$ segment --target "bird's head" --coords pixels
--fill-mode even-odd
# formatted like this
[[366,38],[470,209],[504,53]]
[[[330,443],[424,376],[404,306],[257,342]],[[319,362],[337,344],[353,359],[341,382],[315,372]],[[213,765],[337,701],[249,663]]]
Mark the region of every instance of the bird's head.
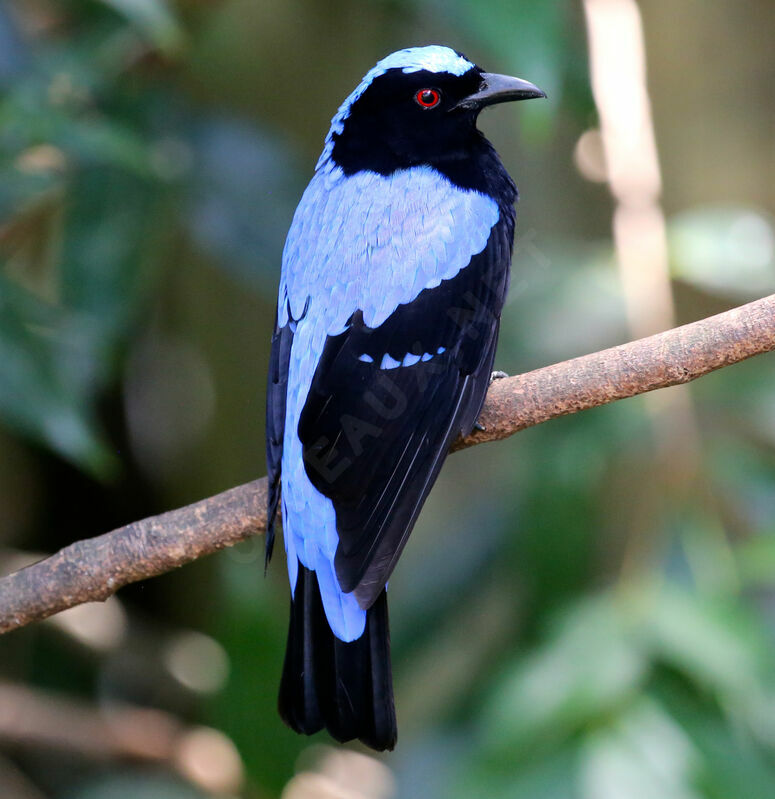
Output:
[[363,170],[389,174],[395,170],[425,163],[434,163],[466,158],[471,143],[479,138],[475,127],[478,115],[485,106],[508,101],[546,97],[538,87],[518,78],[485,72],[461,54],[447,47],[434,45],[397,51],[383,59],[367,73],[356,89],[345,101],[332,121],[321,163],[331,160],[348,174]]

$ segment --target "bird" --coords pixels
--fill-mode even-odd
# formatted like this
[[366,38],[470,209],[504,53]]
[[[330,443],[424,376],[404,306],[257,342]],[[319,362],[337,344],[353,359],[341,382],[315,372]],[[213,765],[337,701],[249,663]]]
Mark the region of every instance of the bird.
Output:
[[374,750],[393,750],[397,737],[390,656],[387,583],[454,439],[474,429],[489,387],[502,310],[509,283],[518,191],[492,145],[477,128],[478,113],[492,104],[547,96],[536,85],[522,79],[484,71],[460,52],[438,44],[394,51],[370,69],[334,115],[313,175],[297,206],[284,246],[268,376],[266,430],[268,485],[266,565],[271,557],[279,508],[291,591],[289,631],[279,693],[279,715],[295,732],[311,735],[325,728],[339,743],[357,739]]

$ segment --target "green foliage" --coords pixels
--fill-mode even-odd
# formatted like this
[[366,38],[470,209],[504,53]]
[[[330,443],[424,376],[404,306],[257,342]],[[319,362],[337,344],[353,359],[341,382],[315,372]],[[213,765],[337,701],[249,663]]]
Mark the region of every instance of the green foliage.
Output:
[[[283,238],[337,101],[380,55],[407,44],[443,40],[490,68],[522,75],[547,89],[550,101],[490,112],[483,123],[522,190],[511,297],[503,316],[498,366],[514,373],[618,343],[631,337],[613,256],[608,193],[582,182],[572,164],[572,145],[594,121],[580,6],[571,3],[419,0],[281,4],[250,0],[210,3],[152,0],[38,0],[0,6],[0,568],[6,546],[46,551],[253,478],[263,473],[262,393]],[[390,584],[400,738],[398,751],[384,760],[397,776],[399,796],[549,799],[770,799],[775,778],[775,662],[772,599],[775,582],[775,368],[766,356],[710,376],[691,387],[690,430],[674,422],[667,393],[620,403],[526,431],[512,441],[451,457]],[[260,541],[121,593],[129,619],[120,642],[89,648],[71,629],[37,626],[0,642],[0,677],[68,692],[95,706],[117,700],[159,707],[189,724],[210,724],[234,741],[247,771],[245,796],[279,796],[309,743],[284,728],[274,712],[286,622],[287,587],[280,555],[263,581]],[[756,179],[771,151],[739,146],[718,194],[711,196],[692,159],[716,127],[756,142],[771,121],[761,100],[748,99],[746,115],[722,117],[709,98],[662,108],[677,89],[661,42],[648,41],[661,153],[673,167],[665,180],[669,219],[671,266],[679,319],[687,322],[773,290],[775,254],[769,179],[756,198]],[[31,757],[11,747],[0,752],[0,789],[7,756],[46,794],[72,797],[199,796],[164,763],[151,773],[133,763],[67,766],[39,747]],[[231,668],[226,686],[198,693],[174,679],[166,657],[181,628],[204,630],[225,648]],[[724,53],[745,52],[738,87],[773,63],[767,40],[759,72],[750,67],[756,49],[723,24]],[[680,70],[695,91],[730,77],[708,62]]]
[[126,17],[133,25],[148,41],[152,45],[165,55],[172,56],[178,54],[185,40],[185,35],[181,26],[165,0],[100,0],[106,5]]
[[0,252],[4,257],[0,300],[4,306],[0,336],[0,348],[9,354],[0,361],[0,383],[3,387],[0,411],[8,422],[90,471],[106,475],[115,467],[95,416],[95,402],[116,377],[116,361],[137,308],[142,281],[140,250],[151,235],[151,222],[157,218],[159,183],[147,140],[129,119],[105,113],[105,94],[120,91],[120,82],[99,70],[77,39],[64,60],[54,48],[43,48],[35,63],[0,99],[0,206],[5,234],[0,242]]
[[[271,250],[276,258],[281,242],[276,228],[255,211],[256,199],[265,203],[264,173],[252,175],[259,183],[252,196],[238,196],[243,186],[236,180],[224,189],[207,177],[222,174],[227,156],[248,170],[260,151],[259,171],[279,162],[277,148],[250,129],[243,141],[218,145],[228,121],[210,121],[205,114],[184,109],[172,86],[158,87],[151,81],[138,81],[131,48],[147,48],[169,59],[179,54],[182,30],[164,3],[150,1],[142,3],[107,2],[122,15],[98,14],[62,47],[59,43],[37,43],[32,67],[0,97],[0,220],[5,231],[0,240],[0,300],[7,309],[0,327],[0,349],[9,353],[0,363],[0,414],[9,424],[98,476],[113,476],[117,467],[94,411],[99,400],[118,380],[130,338],[147,312],[162,275],[171,231],[198,222],[197,206],[205,205],[211,221],[215,201],[246,217],[217,241],[223,250],[235,249],[247,231],[259,240],[251,242],[251,253]],[[283,212],[287,198],[268,206],[265,216]],[[192,233],[207,236],[207,219]],[[266,254],[258,263],[269,270],[271,258]],[[175,106],[181,109],[179,117],[168,113]]]
[[741,301],[753,299],[775,292],[775,237],[771,218],[761,212],[751,208],[703,207],[677,216],[672,220],[670,238],[673,260],[673,276],[707,291],[725,296],[740,297]]

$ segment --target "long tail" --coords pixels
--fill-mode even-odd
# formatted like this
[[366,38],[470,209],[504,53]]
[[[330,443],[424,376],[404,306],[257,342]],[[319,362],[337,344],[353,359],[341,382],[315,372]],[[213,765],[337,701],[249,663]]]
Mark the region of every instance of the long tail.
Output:
[[325,616],[315,573],[299,564],[297,583],[291,605],[289,632],[279,698],[279,714],[291,728],[302,734],[313,734],[325,727],[334,738],[341,742],[357,739],[376,750],[394,749],[397,734],[391,675],[387,596],[384,590],[367,613],[365,631],[358,640],[348,643],[338,640],[331,631]]

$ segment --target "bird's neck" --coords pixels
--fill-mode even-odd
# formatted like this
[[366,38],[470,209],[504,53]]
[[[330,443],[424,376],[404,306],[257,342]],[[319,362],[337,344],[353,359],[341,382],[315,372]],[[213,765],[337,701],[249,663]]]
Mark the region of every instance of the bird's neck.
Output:
[[419,167],[431,167],[448,179],[453,186],[465,190],[474,190],[491,197],[503,208],[510,208],[517,201],[517,189],[491,144],[475,127],[469,136],[453,145],[420,154],[415,151],[396,152],[395,148],[386,147],[380,148],[372,144],[367,148],[357,148],[353,143],[340,141],[336,143],[328,159],[332,164],[341,168],[347,176],[366,170],[387,176],[401,170]]
[[475,190],[492,197],[501,207],[506,208],[513,206],[517,199],[517,189],[492,145],[479,131],[475,130],[474,134],[464,147],[440,155],[436,158],[429,159],[429,165],[445,176],[454,185],[465,190]]

